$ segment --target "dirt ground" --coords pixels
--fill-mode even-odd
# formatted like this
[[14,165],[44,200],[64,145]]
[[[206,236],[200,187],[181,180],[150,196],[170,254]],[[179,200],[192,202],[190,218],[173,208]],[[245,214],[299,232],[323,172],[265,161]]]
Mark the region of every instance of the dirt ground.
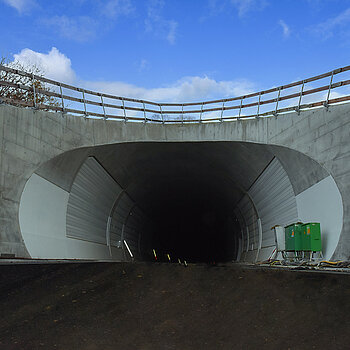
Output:
[[79,264],[17,265],[0,265],[0,349],[84,349],[157,350],[276,349],[350,349],[350,276],[335,274],[296,272],[256,269],[247,269],[236,266],[217,267],[201,265],[190,265],[186,268],[175,264],[83,263]]

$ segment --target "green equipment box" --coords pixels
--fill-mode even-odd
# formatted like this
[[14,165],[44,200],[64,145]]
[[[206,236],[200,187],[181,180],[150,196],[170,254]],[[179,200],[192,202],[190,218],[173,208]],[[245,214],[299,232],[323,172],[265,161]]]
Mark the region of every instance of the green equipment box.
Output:
[[321,232],[320,227],[320,223],[307,223],[303,225],[302,244],[304,252],[305,251],[319,252],[322,251]]
[[302,251],[303,249],[302,242],[303,228],[303,224],[301,223],[294,223],[285,227],[285,250],[288,251]]

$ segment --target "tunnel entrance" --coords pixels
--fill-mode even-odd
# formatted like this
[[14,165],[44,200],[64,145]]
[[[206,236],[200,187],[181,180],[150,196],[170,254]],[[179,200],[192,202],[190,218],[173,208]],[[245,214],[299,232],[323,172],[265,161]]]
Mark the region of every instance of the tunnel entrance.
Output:
[[[127,159],[114,154],[117,159],[122,159],[125,174],[121,175],[119,170],[120,162],[115,162],[116,169],[110,174],[118,180],[146,215],[152,224],[141,240],[144,245],[143,259],[154,259],[152,252],[154,248],[157,253],[157,259],[167,261],[169,253],[171,260],[184,259],[189,262],[203,262],[207,263],[231,261],[237,259],[241,232],[234,209],[254,181],[274,157],[271,153],[255,145],[215,143],[145,143],[121,145],[118,151],[124,155],[128,154]],[[110,161],[112,157],[106,147],[98,150],[97,158],[106,169],[114,169]],[[114,176],[114,171],[119,173]]]
[[163,259],[166,252],[175,260],[180,259],[195,262],[205,262],[228,261],[235,258],[237,249],[235,237],[239,234],[239,226],[230,206],[229,199],[225,193],[216,189],[217,185],[213,184],[202,179],[190,179],[186,178],[179,183],[169,183],[156,204],[150,215],[156,223],[152,239],[152,244],[161,254]]
[[335,248],[341,229],[342,218],[338,214],[342,209],[341,199],[329,200],[329,192],[340,194],[334,182],[326,171],[317,163],[303,154],[283,147],[242,142],[151,142],[115,144],[78,149],[63,154],[42,165],[29,179],[23,192],[20,207],[20,226],[26,245],[32,257],[45,258],[60,258],[130,260],[129,248],[135,259],[154,261],[153,248],[157,253],[158,261],[167,261],[167,253],[175,261],[185,259],[189,262],[223,262],[240,260],[253,262],[269,258],[275,246],[274,237],[270,227],[277,224],[284,225],[303,219],[316,219],[298,201],[306,196],[310,199],[328,196],[323,207],[319,209],[322,216],[338,215],[337,226],[333,225],[328,239],[330,255]]

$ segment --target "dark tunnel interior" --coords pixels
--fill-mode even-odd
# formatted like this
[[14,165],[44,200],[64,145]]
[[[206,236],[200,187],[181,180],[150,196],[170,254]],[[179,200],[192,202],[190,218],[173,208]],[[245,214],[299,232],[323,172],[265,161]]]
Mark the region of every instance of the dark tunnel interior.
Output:
[[[145,260],[152,259],[152,248],[159,252],[158,258],[163,260],[168,253],[173,260],[184,259],[190,262],[224,262],[236,259],[238,251],[238,238],[240,234],[240,228],[234,212],[237,203],[273,157],[271,153],[260,145],[234,142],[202,143],[151,143],[123,144],[98,148],[96,156],[103,165],[122,186],[127,189],[129,194],[146,214],[152,224],[148,231],[143,233],[142,242]],[[118,164],[114,168],[112,164]]]
[[194,262],[209,262],[226,261],[235,258],[237,246],[236,240],[239,229],[226,194],[219,190],[205,179],[184,178],[177,182],[170,181],[163,188],[158,198],[153,198],[157,203],[150,212],[150,216],[155,224],[152,240],[152,244],[157,250],[169,253],[172,257]]

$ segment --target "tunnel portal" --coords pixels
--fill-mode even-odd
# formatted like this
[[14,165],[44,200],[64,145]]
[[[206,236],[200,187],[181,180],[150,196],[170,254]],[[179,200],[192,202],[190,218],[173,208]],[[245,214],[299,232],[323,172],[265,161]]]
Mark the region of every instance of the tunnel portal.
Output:
[[314,185],[330,177],[319,164],[301,153],[282,147],[243,142],[151,142],[116,144],[83,148],[64,153],[41,166],[28,181],[22,196],[20,207],[20,223],[23,236],[27,247],[33,257],[70,258],[84,258],[130,260],[129,248],[134,258],[142,260],[154,260],[153,248],[156,252],[158,261],[166,260],[169,255],[172,260],[185,259],[190,262],[221,262],[241,260],[254,261],[270,256],[274,248],[274,238],[270,229],[274,224],[286,225],[304,215],[298,207],[298,196]]

